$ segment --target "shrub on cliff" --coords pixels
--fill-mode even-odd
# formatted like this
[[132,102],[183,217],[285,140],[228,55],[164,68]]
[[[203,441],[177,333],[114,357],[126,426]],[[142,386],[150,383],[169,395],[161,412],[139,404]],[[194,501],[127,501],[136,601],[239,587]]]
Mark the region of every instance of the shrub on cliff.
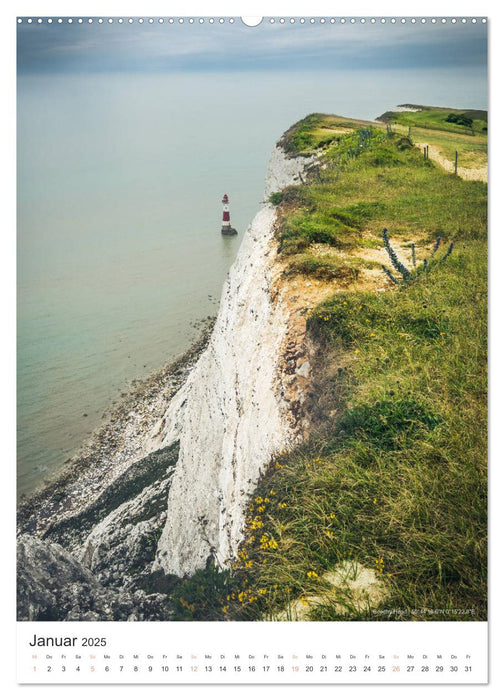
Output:
[[178,585],[172,593],[172,602],[174,610],[173,620],[215,620],[224,619],[222,608],[229,589],[230,571],[219,571],[213,562],[209,561],[205,570],[197,571],[194,575],[189,577]]
[[359,269],[355,266],[353,266],[336,261],[329,256],[315,256],[308,253],[305,253],[294,256],[287,269],[287,274],[295,274],[297,273],[325,280],[338,280],[340,284],[348,284],[356,280],[359,275]]
[[279,191],[281,192],[275,192],[271,193],[268,199],[268,201],[272,204],[276,206],[282,202],[283,198],[283,192]]

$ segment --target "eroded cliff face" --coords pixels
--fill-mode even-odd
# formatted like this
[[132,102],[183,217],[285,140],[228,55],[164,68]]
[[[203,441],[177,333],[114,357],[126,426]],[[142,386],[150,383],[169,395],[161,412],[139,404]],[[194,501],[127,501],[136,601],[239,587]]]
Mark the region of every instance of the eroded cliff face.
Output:
[[220,567],[229,567],[242,537],[248,497],[272,456],[288,447],[300,434],[299,408],[307,379],[308,356],[304,344],[306,289],[300,294],[293,281],[286,283],[274,236],[276,209],[266,201],[271,193],[299,180],[310,159],[290,159],[276,146],[268,168],[263,205],[246,232],[236,260],[224,285],[218,318],[199,355],[193,355],[174,373],[166,370],[127,404],[127,409],[104,431],[105,437],[89,447],[84,459],[72,464],[54,489],[49,486],[23,507],[19,521],[18,556],[18,619],[169,619],[172,614],[170,592],[180,578],[204,567],[211,555]]
[[[204,567],[211,554],[220,566],[227,567],[237,551],[244,525],[244,512],[248,496],[271,457],[288,446],[295,436],[289,402],[285,399],[279,369],[281,356],[289,330],[288,311],[280,296],[272,293],[273,274],[276,251],[274,236],[275,208],[266,202],[247,230],[238,254],[224,287],[218,317],[208,346],[201,356],[186,383],[171,402],[164,416],[152,433],[150,448],[155,449],[180,440],[180,451],[168,498],[166,523],[158,545],[156,562],[166,573],[184,576]],[[271,157],[266,180],[265,197],[297,180],[309,161],[302,158],[287,158],[281,148],[276,147]]]

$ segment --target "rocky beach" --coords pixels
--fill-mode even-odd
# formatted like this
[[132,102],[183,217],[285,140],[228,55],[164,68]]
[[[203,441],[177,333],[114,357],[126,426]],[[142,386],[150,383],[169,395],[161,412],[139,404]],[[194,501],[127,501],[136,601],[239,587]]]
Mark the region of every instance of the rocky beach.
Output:
[[270,160],[262,208],[248,229],[224,287],[217,320],[208,321],[199,341],[179,360],[133,386],[111,410],[102,425],[56,479],[21,501],[18,510],[18,620],[168,619],[170,615],[170,591],[176,581],[204,567],[209,559],[225,569],[235,555],[243,532],[246,501],[271,457],[295,440],[299,430],[292,410],[299,407],[283,384],[281,362],[287,349],[292,355],[295,343],[288,339],[290,311],[275,288],[274,243],[275,207],[268,202],[270,194],[302,179],[302,173],[314,158],[290,158],[276,145]]

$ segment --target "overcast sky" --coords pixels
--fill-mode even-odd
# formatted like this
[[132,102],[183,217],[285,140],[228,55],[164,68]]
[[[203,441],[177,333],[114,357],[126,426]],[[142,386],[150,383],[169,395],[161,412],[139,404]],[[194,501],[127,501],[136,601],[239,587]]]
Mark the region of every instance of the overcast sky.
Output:
[[234,24],[184,23],[127,23],[70,23],[18,23],[18,69],[20,73],[172,72],[195,71],[273,70],[407,68],[486,67],[486,25],[480,21],[476,24],[414,24],[339,24],[271,24],[265,20],[258,28],[245,27],[238,18]]

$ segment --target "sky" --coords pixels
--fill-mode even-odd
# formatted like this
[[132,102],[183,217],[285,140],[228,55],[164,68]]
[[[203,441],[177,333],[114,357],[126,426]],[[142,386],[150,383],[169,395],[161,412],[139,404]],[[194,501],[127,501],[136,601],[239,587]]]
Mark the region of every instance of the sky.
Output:
[[141,72],[151,73],[176,72],[288,70],[381,69],[408,69],[461,67],[485,69],[487,57],[486,44],[487,25],[481,22],[461,24],[460,17],[456,23],[408,23],[365,24],[345,22],[305,24],[271,23],[266,19],[257,27],[246,27],[238,17],[234,23],[209,23],[206,17],[204,24],[164,20],[161,25],[157,19],[152,23],[127,22],[99,23],[96,17],[91,24],[86,17],[80,25],[75,17],[71,23],[64,17],[62,23],[27,23],[26,19],[18,25],[18,74]]

